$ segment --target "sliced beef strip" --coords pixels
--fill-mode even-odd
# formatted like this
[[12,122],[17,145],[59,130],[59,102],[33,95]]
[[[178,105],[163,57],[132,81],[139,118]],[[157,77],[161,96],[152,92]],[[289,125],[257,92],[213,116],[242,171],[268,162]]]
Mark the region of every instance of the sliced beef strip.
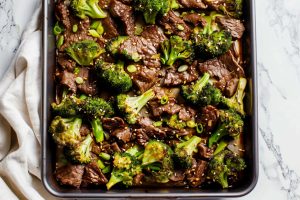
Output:
[[91,152],[97,155],[99,155],[100,152],[101,154],[101,147],[95,142],[93,142],[92,145]]
[[195,26],[198,26],[200,23],[203,27],[206,23],[206,22],[204,18],[200,15],[196,13],[190,13],[186,14],[182,17],[184,21],[192,24]]
[[183,20],[183,19],[176,15],[173,11],[169,11],[167,14],[162,17],[160,21],[159,20],[160,25],[162,25],[166,32],[177,35],[183,38],[184,39],[188,39],[191,33],[191,31],[190,29]]
[[67,69],[69,72],[73,72],[75,67],[76,67],[76,62],[71,59],[70,58],[67,54],[63,53],[58,53],[57,58],[57,62],[63,69]]
[[144,179],[145,174],[141,173],[137,174],[135,177],[134,175],[133,181],[133,185],[137,186],[135,185],[141,185],[142,183],[143,177]]
[[136,138],[136,142],[140,145],[145,146],[148,141],[149,141],[149,137],[148,136],[142,128],[138,129],[134,129],[134,133]]
[[142,37],[148,40],[157,48],[158,48],[163,41],[167,39],[163,32],[159,30],[158,26],[154,25],[152,25],[145,27],[145,28],[141,34]]
[[176,99],[172,98],[169,98],[168,102],[166,104],[162,105],[160,102],[160,100],[153,100],[148,103],[148,104],[153,116],[156,117],[158,117],[165,113],[171,115],[178,113],[182,108],[180,105],[176,104]]
[[245,73],[243,68],[239,63],[236,57],[235,56],[234,50],[230,50],[224,54],[219,58],[222,63],[224,63],[227,69],[234,74],[235,77],[245,77]]
[[108,14],[106,18],[102,19],[102,23],[104,30],[103,38],[104,37],[106,39],[111,39],[115,37],[119,36],[119,31],[118,33],[117,25],[114,21],[109,14]]
[[124,128],[126,125],[123,119],[119,117],[115,117],[111,118],[103,118],[102,120],[102,124],[104,129],[110,131],[114,131],[115,129]]
[[119,0],[123,3],[129,5],[134,1],[132,0]]
[[183,7],[188,8],[199,9],[203,9],[207,8],[207,5],[202,2],[202,0],[179,0],[179,2]]
[[185,176],[184,172],[182,171],[176,170],[170,178],[170,180],[175,182],[182,181],[184,180]]
[[83,175],[84,173],[84,165],[74,165],[68,164],[64,166],[57,169],[55,173],[56,180],[62,184],[65,185],[71,186],[77,188],[79,188],[81,184]]
[[80,132],[81,136],[86,136],[91,132],[89,127],[85,124],[82,124],[81,128],[80,126]]
[[133,36],[135,31],[135,21],[132,7],[122,3],[122,2],[115,0],[111,0],[110,6],[110,11],[112,15],[112,16],[117,17],[124,23],[126,35]]
[[170,86],[176,86],[188,83],[190,83],[197,80],[199,77],[199,75],[196,69],[197,63],[197,61],[193,61],[195,62],[190,66],[189,66],[187,70],[183,72],[178,72],[176,69],[172,68],[169,70],[168,70],[166,75],[163,81],[163,85]]
[[210,134],[214,129],[219,119],[219,113],[218,109],[213,106],[209,105],[207,106],[202,108],[200,118],[200,123],[202,124],[204,131],[204,133],[206,133]]
[[211,8],[218,11],[219,10],[219,6],[226,3],[226,0],[204,0],[205,3]]
[[88,95],[92,95],[96,94],[97,90],[96,80],[94,76],[92,76],[92,74],[88,68],[84,67],[82,67],[77,75],[77,77],[81,77],[83,79],[83,83],[81,84],[77,84],[77,88],[82,92]]
[[228,17],[218,17],[217,20],[222,27],[230,32],[232,36],[233,37],[238,39],[242,38],[243,34],[245,30],[245,28],[243,24],[240,20]]
[[146,117],[141,117],[138,121],[138,123],[146,134],[147,134],[148,137],[152,138],[163,139],[167,136],[165,131],[161,130],[160,128],[156,127],[153,125],[153,121],[150,118]]
[[207,147],[204,143],[200,143],[198,146],[198,153],[200,158],[206,160],[208,160],[212,158],[214,150],[210,148]]
[[118,142],[115,142],[110,145],[112,151],[115,152],[121,152],[121,150],[117,143]]
[[191,168],[186,171],[186,174],[187,180],[190,186],[195,187],[196,187],[200,186],[202,182],[204,182],[205,179],[204,174],[205,176],[205,171],[207,167],[208,162],[201,160],[197,160],[199,161],[194,161],[194,162]]
[[137,70],[136,71],[132,73],[128,72],[131,77],[133,81],[133,82],[141,92],[142,93],[143,93],[149,89],[156,83],[158,74],[158,70],[154,68],[149,68],[145,66],[141,65],[136,65]]
[[168,127],[160,127],[161,131],[165,132],[167,136],[174,138],[179,137],[177,136],[181,137],[180,136],[192,135],[196,134],[196,132],[194,128],[188,128],[180,129],[176,129]]
[[82,178],[82,184],[80,184],[84,187],[86,187],[90,185],[103,185],[107,183],[108,181],[104,174],[101,171],[97,165],[97,163],[96,162],[92,162],[85,166],[85,171]]
[[99,0],[99,3],[98,3],[100,7],[100,8],[105,9],[107,9],[109,7],[110,3],[111,0]]
[[126,52],[126,54],[131,55],[138,55],[140,59],[142,59],[144,64],[149,67],[160,67],[160,61],[158,57],[156,59],[155,55],[157,55],[157,50],[155,46],[154,46],[152,42],[142,37],[137,36],[133,36],[128,39],[121,44],[119,48],[119,52],[122,53]]
[[190,107],[186,107],[188,106],[184,107],[179,111],[178,116],[180,120],[187,121],[191,120],[195,117],[196,113],[196,111]]
[[56,16],[66,29],[71,29],[72,27],[70,17],[69,19],[70,13],[68,7],[65,3],[65,1],[61,0],[60,1],[56,3],[55,10],[55,12]]
[[77,89],[77,87],[75,81],[76,76],[72,73],[67,71],[68,70],[64,70],[61,75],[61,79],[60,83],[63,85],[67,86],[73,93],[76,93]]
[[112,136],[116,137],[116,138],[124,143],[126,143],[130,141],[131,139],[132,134],[129,128],[127,127],[123,127],[125,128],[116,129],[112,132]]

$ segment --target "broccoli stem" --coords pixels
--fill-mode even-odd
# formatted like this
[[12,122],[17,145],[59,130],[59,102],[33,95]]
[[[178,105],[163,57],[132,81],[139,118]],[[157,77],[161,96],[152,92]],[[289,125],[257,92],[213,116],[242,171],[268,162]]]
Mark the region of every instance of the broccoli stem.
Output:
[[208,147],[211,148],[213,144],[217,143],[219,140],[227,134],[226,131],[226,129],[225,124],[222,124],[212,135],[209,139],[208,143]]
[[224,140],[221,140],[218,145],[215,151],[214,150],[214,155],[216,155],[222,151],[228,146],[228,142]]
[[207,86],[206,85],[209,81],[210,75],[208,73],[204,73],[204,74],[200,80],[196,82],[197,83],[193,85],[193,87],[194,91],[201,92],[203,87]]
[[102,124],[99,118],[95,118],[97,119],[93,119],[91,122],[92,129],[96,140],[98,142],[102,142],[104,139],[104,132],[102,126]]
[[220,182],[223,188],[228,188],[228,185],[227,174],[224,172],[223,171],[220,178]]
[[135,104],[131,107],[136,108],[137,112],[138,112],[146,105],[149,100],[153,98],[155,94],[154,94],[153,90],[149,90],[147,91],[143,94],[137,97],[133,100],[133,104]]
[[116,184],[122,181],[122,179],[118,177],[115,176],[114,173],[111,173],[111,176],[108,183],[107,182],[106,186],[108,190]]

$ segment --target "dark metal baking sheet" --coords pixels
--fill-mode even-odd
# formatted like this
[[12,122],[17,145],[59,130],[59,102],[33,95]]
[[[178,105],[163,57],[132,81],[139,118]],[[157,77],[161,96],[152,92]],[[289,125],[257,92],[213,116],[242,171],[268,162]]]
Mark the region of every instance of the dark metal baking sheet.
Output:
[[228,197],[237,197],[245,195],[251,191],[256,185],[258,177],[258,149],[257,126],[257,97],[256,64],[255,11],[255,4],[254,0],[244,0],[244,15],[246,30],[243,41],[243,55],[247,64],[245,70],[248,80],[248,84],[245,108],[248,112],[248,116],[246,119],[246,129],[244,134],[245,150],[245,156],[248,166],[242,182],[235,188],[223,190],[209,189],[197,189],[175,188],[165,187],[167,188],[140,188],[118,189],[113,189],[109,191],[97,189],[79,189],[81,190],[67,188],[60,186],[56,181],[53,175],[55,164],[55,146],[52,141],[51,136],[48,132],[48,126],[51,118],[50,105],[54,97],[54,85],[53,76],[55,68],[55,39],[52,33],[52,28],[55,22],[54,11],[54,0],[44,0],[43,11],[44,22],[43,27],[43,99],[42,134],[42,156],[41,160],[42,168],[42,181],[46,189],[53,195],[58,197],[87,198],[125,198],[132,197],[163,198],[161,197],[170,198],[197,198],[201,197],[205,198]]

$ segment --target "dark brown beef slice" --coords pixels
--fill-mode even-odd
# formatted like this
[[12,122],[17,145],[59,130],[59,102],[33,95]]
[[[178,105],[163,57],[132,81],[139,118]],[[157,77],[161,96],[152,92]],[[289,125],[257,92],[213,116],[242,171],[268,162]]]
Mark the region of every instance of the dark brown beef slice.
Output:
[[84,82],[81,84],[77,84],[78,89],[82,92],[88,95],[93,95],[97,92],[97,88],[95,79],[92,75],[92,74],[88,68],[84,67],[82,67],[77,75],[77,77],[81,77],[82,78]]
[[215,10],[219,10],[219,6],[225,3],[227,1],[225,0],[204,0],[207,5],[211,8]]
[[110,7],[110,11],[112,15],[112,16],[120,18],[120,20],[124,23],[125,27],[126,34],[130,36],[133,36],[135,31],[135,21],[133,13],[133,9],[132,7],[122,3],[122,2],[115,0],[111,0]]
[[166,137],[166,132],[157,127],[156,128],[153,124],[152,125],[153,121],[147,117],[143,117],[138,120],[138,123],[146,134],[147,134],[148,137],[153,138],[162,139]]
[[61,75],[61,82],[60,82],[61,84],[66,86],[70,88],[69,89],[73,92],[76,93],[77,89],[77,87],[75,81],[76,76],[72,73],[67,71],[68,70],[64,70]]
[[169,11],[166,15],[163,16],[159,22],[164,28],[166,32],[177,35],[183,38],[184,39],[188,39],[190,35],[191,31],[190,29],[181,18],[176,15],[173,11]]
[[111,118],[103,118],[102,120],[102,124],[104,129],[110,131],[114,131],[115,129],[124,128],[126,125],[123,119],[119,117],[115,117]]
[[201,159],[209,160],[213,155],[213,151],[214,153],[213,149],[207,147],[205,144],[201,143],[198,146],[198,152]]
[[148,136],[142,128],[138,129],[134,129],[134,133],[136,137],[136,142],[140,145],[145,146],[148,141],[149,141],[149,137]]
[[156,25],[152,25],[145,27],[145,28],[141,34],[142,37],[148,40],[157,48],[158,48],[163,41],[167,39],[165,35],[164,35],[162,31],[160,31]]
[[207,162],[202,160],[197,160],[199,161],[195,161],[192,166],[191,169],[187,170],[186,174],[187,180],[190,186],[195,187],[197,187],[201,185],[201,184],[205,179],[204,175],[207,167]]
[[193,61],[195,62],[190,66],[189,66],[187,70],[183,72],[179,72],[175,69],[173,68],[167,71],[167,73],[163,81],[163,85],[170,86],[176,86],[188,83],[190,83],[197,80],[199,77],[199,75],[196,69],[197,63],[197,61]]
[[179,111],[178,116],[180,120],[187,121],[191,120],[195,117],[196,113],[196,111],[190,107],[186,107],[188,106],[184,107]]
[[207,106],[202,108],[200,118],[200,123],[202,124],[205,133],[211,133],[215,127],[218,121],[219,117],[219,113],[218,109],[213,106],[209,105]]
[[207,8],[207,4],[206,6],[202,1],[203,0],[179,0],[179,2],[183,7],[188,8],[200,9],[204,9]]
[[189,13],[187,14],[182,17],[184,21],[192,24],[195,26],[199,25],[200,23],[203,27],[206,23],[206,22],[204,18],[200,15],[196,13]]
[[60,1],[56,3],[55,12],[56,16],[66,29],[71,29],[72,27],[71,22],[69,18],[70,13],[69,12],[67,5],[64,2],[66,1],[61,1],[63,0]]
[[134,176],[133,181],[133,185],[141,185],[142,183],[142,181],[145,175],[143,173],[139,173],[141,174],[136,174],[138,175]]
[[166,104],[162,105],[160,102],[160,100],[153,100],[148,103],[148,104],[153,116],[156,117],[158,117],[165,113],[172,115],[177,113],[181,110],[181,106],[177,104],[176,105],[176,100],[173,98],[169,98],[168,102]]
[[152,87],[156,82],[158,73],[157,69],[153,68],[149,68],[145,66],[141,65],[136,65],[137,70],[134,72],[129,74],[131,77],[133,81],[133,82],[138,88],[141,92],[142,93],[143,93]]
[[85,166],[85,170],[84,174],[82,178],[82,186],[85,187],[89,186],[90,185],[103,185],[107,183],[108,181],[104,174],[101,171],[97,165],[97,163],[96,162],[92,162]]
[[82,126],[80,128],[80,132],[81,136],[86,136],[91,132],[89,128],[86,124],[82,124]]
[[109,7],[110,1],[111,0],[99,0],[99,3],[98,3],[100,7],[100,8],[105,9],[107,9]]
[[127,127],[124,128],[116,129],[112,132],[112,136],[114,136],[119,140],[120,140],[125,143],[129,142],[131,139],[132,134],[129,128]]
[[74,165],[68,164],[64,166],[57,169],[55,173],[56,179],[59,182],[64,185],[67,185],[79,188],[81,184],[83,175],[84,173],[84,165]]
[[245,28],[243,24],[240,20],[228,17],[218,17],[217,20],[217,22],[219,22],[223,28],[227,30],[231,33],[232,37],[240,39],[242,37],[245,30]]
[[115,142],[111,144],[110,147],[111,148],[113,152],[121,152],[121,150],[117,143]]
[[108,13],[108,16],[106,18],[102,19],[102,23],[104,30],[103,38],[104,37],[106,39],[111,39],[115,37],[119,36],[119,33],[117,29],[117,25]]
[[70,58],[67,54],[63,53],[58,53],[57,58],[57,62],[63,69],[67,69],[69,72],[73,72],[75,67],[76,67],[76,62],[71,59]]

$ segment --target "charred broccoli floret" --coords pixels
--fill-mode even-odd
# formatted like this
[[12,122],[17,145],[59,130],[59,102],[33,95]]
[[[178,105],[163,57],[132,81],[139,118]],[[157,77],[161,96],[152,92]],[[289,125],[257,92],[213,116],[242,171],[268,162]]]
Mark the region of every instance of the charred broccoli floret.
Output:
[[154,140],[148,142],[145,148],[145,149],[142,160],[142,164],[143,168],[144,168],[151,171],[151,174],[155,181],[159,183],[165,183],[169,181],[169,179],[173,174],[173,167],[174,169],[172,158],[173,151],[170,147],[162,142]]
[[74,96],[69,96],[64,93],[61,101],[59,104],[53,103],[51,105],[53,111],[55,115],[58,115],[64,117],[71,117],[77,115],[79,112],[79,108],[80,104],[82,101],[81,99],[77,98]]
[[64,152],[66,156],[71,162],[76,163],[89,163],[91,160],[91,150],[92,146],[91,145],[93,141],[92,137],[89,135],[87,135],[85,139],[79,143],[73,146],[65,147]]
[[175,163],[177,163],[180,167],[185,169],[190,167],[192,166],[193,154],[198,150],[197,146],[201,140],[201,138],[196,136],[194,136],[189,139],[189,140],[178,143],[175,148],[173,158]]
[[78,143],[81,139],[80,130],[82,122],[82,119],[78,118],[63,118],[60,116],[56,116],[52,121],[50,127],[49,126],[49,131],[52,135],[53,138],[56,143],[63,146],[68,145],[68,146],[72,146]]
[[214,182],[216,182],[220,184],[223,188],[228,188],[229,186],[228,182],[230,179],[233,183],[237,181],[239,177],[240,172],[242,171],[246,168],[245,161],[240,157],[232,152],[228,150],[223,150],[223,151],[215,155],[209,163],[208,166],[207,177]]
[[219,116],[220,116],[219,120],[219,124],[216,130],[211,136],[208,141],[208,147],[211,147],[216,143],[222,138],[226,136],[233,137],[235,137],[242,133],[243,129],[244,123],[240,115],[234,111],[232,110],[219,110]]
[[193,51],[192,42],[190,41],[184,40],[179,36],[171,36],[169,40],[165,40],[161,45],[161,47],[163,54],[161,58],[162,63],[169,66],[172,66],[176,60],[182,59],[186,60],[190,59],[193,55]]
[[208,16],[204,16],[205,21],[206,19],[206,24],[203,29],[199,30],[198,26],[194,30],[194,39],[195,49],[196,53],[200,59],[209,59],[217,57],[223,54],[228,51],[232,43],[232,38],[231,33],[225,30],[220,30],[220,29],[215,22],[215,18],[223,15],[220,15],[215,12],[210,12],[212,13]]
[[175,114],[171,116],[169,120],[166,121],[166,123],[169,127],[177,129],[181,129],[185,128],[187,124],[186,123],[185,121],[179,119],[178,115],[176,114]]
[[76,15],[77,16],[82,19],[86,18],[88,16],[92,18],[103,18],[107,17],[107,15],[99,6],[99,0],[71,0],[71,4],[70,4],[72,9]]
[[245,114],[243,101],[245,94],[245,90],[247,83],[247,79],[243,78],[240,78],[239,81],[238,86],[235,93],[231,98],[227,98],[223,97],[221,98],[221,102],[227,106],[231,109],[232,109],[244,116]]
[[106,47],[106,50],[112,54],[115,55],[117,54],[119,50],[119,46],[126,40],[130,37],[127,36],[119,36],[110,40]]
[[148,101],[154,97],[155,95],[154,91],[151,89],[139,96],[133,97],[132,97],[126,94],[121,94],[117,96],[117,105],[119,110],[129,124],[135,124],[138,118],[140,110],[146,105]]
[[129,75],[125,72],[124,68],[124,64],[123,62],[115,64],[116,63],[109,63],[101,61],[96,65],[97,75],[107,87],[116,92],[120,93],[124,93],[128,91],[129,91],[132,86],[132,81]]
[[102,98],[94,97],[87,97],[84,102],[81,106],[81,110],[82,112],[90,121],[95,138],[97,142],[102,142],[104,139],[104,132],[100,118],[104,117],[109,117],[113,115],[114,111],[111,105],[103,99]]
[[122,153],[115,153],[113,163],[113,167],[114,167],[111,173],[111,176],[108,183],[107,182],[106,186],[109,191],[110,188],[118,183],[122,182],[122,184],[126,186],[130,186],[133,185],[133,179],[134,177],[142,172],[142,169],[139,161],[132,155],[126,152]]
[[66,53],[72,58],[80,65],[85,66],[91,65],[94,59],[98,57],[99,55],[105,51],[104,49],[99,46],[99,44],[92,40],[82,40],[84,41],[75,42],[65,49]]

